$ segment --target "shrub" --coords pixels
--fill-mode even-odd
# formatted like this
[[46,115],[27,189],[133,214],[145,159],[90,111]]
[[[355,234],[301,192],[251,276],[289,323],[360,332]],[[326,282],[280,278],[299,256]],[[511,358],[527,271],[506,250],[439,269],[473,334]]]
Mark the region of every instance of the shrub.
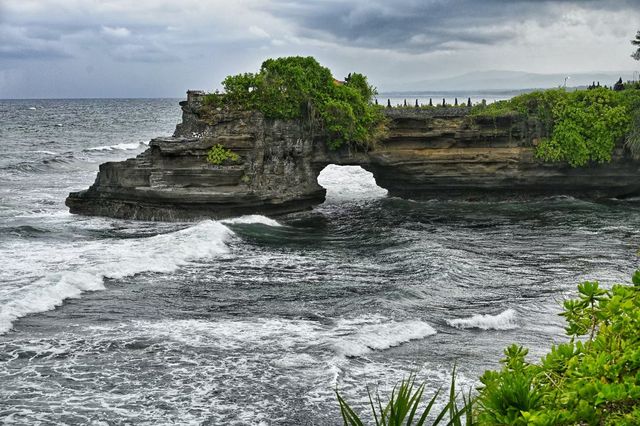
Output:
[[640,109],[633,114],[632,120],[632,125],[630,130],[625,139],[625,145],[632,155],[633,159],[640,159]]
[[[537,364],[527,362],[528,349],[514,344],[505,349],[502,369],[497,371],[488,370],[480,378],[481,385],[475,398],[463,395],[462,408],[457,407],[455,385],[455,368],[450,389],[448,404],[437,414],[435,425],[449,413],[449,424],[458,425],[464,420],[466,425],[532,425],[537,426],[588,425],[631,426],[640,424],[640,271],[636,271],[632,278],[632,285],[615,285],[609,290],[602,289],[597,281],[587,281],[578,285],[578,298],[564,301],[562,315],[567,321],[566,333],[571,340],[553,347]],[[411,424],[415,418],[418,424],[430,414],[438,393],[431,399],[418,418],[424,385],[415,386],[415,376],[411,376],[394,389],[388,402],[384,406],[377,395],[376,401],[369,395],[370,405],[376,425],[392,425]],[[361,419],[337,393],[344,424],[351,426],[363,425]]]
[[[462,406],[458,407],[455,379],[455,368],[453,369],[447,404],[440,411],[435,412],[434,405],[439,395],[440,391],[435,392],[434,396],[428,402],[425,407],[421,407],[423,394],[425,390],[425,384],[415,385],[415,375],[410,375],[408,379],[403,379],[393,390],[388,402],[383,405],[380,395],[376,394],[375,402],[369,391],[369,398],[372,416],[376,426],[423,426],[431,415],[434,419],[432,425],[437,425],[449,418],[444,424],[450,426],[472,425],[473,418],[472,414],[473,404],[470,397],[462,395]],[[336,391],[341,413],[345,426],[362,426],[365,424],[360,417],[341,396],[338,391]]]
[[601,88],[585,91],[577,91],[559,99],[553,107],[554,126],[551,138],[542,141],[538,146],[537,155],[544,160],[551,161],[566,161],[573,167],[586,165],[589,161],[598,162],[610,162],[615,143],[627,133],[630,120],[627,108],[621,103],[618,95],[610,90]]
[[336,149],[348,143],[364,147],[370,147],[385,134],[386,124],[381,107],[373,104],[373,99],[377,92],[364,75],[356,73],[349,74],[344,82],[336,82],[328,68],[321,66],[313,57],[287,57],[266,60],[258,73],[245,73],[227,77],[223,82],[225,93],[221,94],[214,93],[205,96],[204,105],[214,107],[226,107],[249,110],[257,110],[263,112],[267,118],[293,119],[307,118],[314,123],[318,119],[329,133],[329,148]]
[[209,150],[207,154],[207,160],[210,164],[219,165],[223,163],[227,160],[234,161],[239,161],[239,156],[235,153],[219,144],[214,144]]
[[591,90],[582,90],[570,92],[560,89],[534,92],[517,96],[510,100],[498,102],[487,106],[478,106],[473,108],[472,113],[477,116],[485,116],[494,117],[507,114],[516,114],[535,117],[542,125],[543,138],[536,149],[537,157],[550,162],[565,162],[574,167],[583,166],[591,162],[609,162],[616,143],[626,135],[632,135],[631,139],[635,140],[633,130],[638,131],[640,124],[634,125],[631,119],[632,113],[640,111],[639,90],[627,90],[616,92],[603,88],[596,88]]
[[578,424],[601,425],[637,425],[640,420],[640,271],[633,275],[633,286],[614,285],[610,291],[602,289],[597,282],[584,282],[578,286],[579,299],[565,301],[563,315],[568,323],[566,330],[571,338],[569,342],[554,346],[539,364],[529,364],[525,359],[528,350],[514,344],[506,349],[503,370],[485,372],[481,378],[482,385],[477,400],[477,423],[481,425],[505,424],[512,425],[569,425]]

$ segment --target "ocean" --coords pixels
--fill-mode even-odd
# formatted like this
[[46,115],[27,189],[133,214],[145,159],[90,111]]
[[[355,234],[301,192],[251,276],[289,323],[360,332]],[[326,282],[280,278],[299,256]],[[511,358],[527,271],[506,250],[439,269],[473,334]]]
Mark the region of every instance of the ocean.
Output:
[[528,346],[533,361],[564,337],[559,303],[575,294],[576,283],[595,278],[606,284],[627,281],[638,264],[640,241],[640,203],[636,200],[595,202],[566,196],[520,202],[471,202],[393,198],[377,186],[371,174],[357,167],[327,166],[318,179],[328,191],[327,201],[313,210],[281,217],[245,216],[222,221],[180,222],[145,222],[70,215],[63,203],[67,194],[90,186],[100,163],[125,159],[141,153],[152,136],[170,135],[181,118],[177,99],[0,100],[0,422],[11,424],[92,424],[341,425],[335,389],[359,410],[367,410],[367,386],[385,395],[395,383],[413,372],[428,385],[428,394],[447,384],[456,365],[460,387],[471,388],[485,369],[498,368],[503,348],[514,342]]

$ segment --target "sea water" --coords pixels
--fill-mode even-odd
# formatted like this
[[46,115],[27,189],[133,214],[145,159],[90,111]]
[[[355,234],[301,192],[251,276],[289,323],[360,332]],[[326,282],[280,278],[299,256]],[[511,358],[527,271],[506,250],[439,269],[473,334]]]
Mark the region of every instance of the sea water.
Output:
[[447,383],[456,364],[460,386],[472,387],[485,369],[498,367],[502,349],[513,342],[530,346],[532,361],[563,339],[563,321],[558,315],[562,299],[574,295],[576,283],[597,278],[607,285],[626,280],[638,265],[637,251],[640,246],[640,205],[634,201],[595,202],[568,197],[490,203],[390,198],[369,173],[357,167],[327,166],[318,179],[328,190],[327,201],[311,211],[275,218],[253,215],[221,221],[179,222],[145,222],[70,215],[63,203],[67,193],[90,186],[100,163],[127,159],[143,151],[151,137],[171,134],[181,115],[176,100],[0,100],[0,420],[17,424],[182,424],[341,425],[334,392],[337,388],[357,410],[367,410],[367,386],[384,394],[412,371],[428,385],[428,393]]

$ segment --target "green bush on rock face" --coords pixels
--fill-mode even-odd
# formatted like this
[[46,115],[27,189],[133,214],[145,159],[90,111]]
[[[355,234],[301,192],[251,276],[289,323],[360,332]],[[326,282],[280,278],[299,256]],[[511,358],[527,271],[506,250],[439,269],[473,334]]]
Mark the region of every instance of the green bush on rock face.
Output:
[[207,154],[207,162],[214,165],[219,165],[223,163],[227,160],[234,161],[239,161],[239,156],[235,153],[219,144],[214,144],[210,149]]
[[342,82],[335,81],[329,69],[322,66],[312,57],[287,57],[266,60],[258,73],[247,73],[229,76],[223,81],[224,93],[206,94],[203,105],[213,107],[227,107],[248,110],[257,110],[262,112],[269,118],[292,119],[296,118],[319,119],[329,134],[329,148],[336,149],[348,143],[363,147],[370,147],[386,133],[386,123],[381,107],[371,104],[376,91],[362,74],[352,73]]
[[[494,116],[512,113],[535,117],[542,123],[543,131],[546,135],[537,146],[536,155],[544,161],[555,162],[565,162],[574,167],[583,166],[591,162],[607,162],[611,160],[613,150],[617,142],[627,135],[636,135],[639,130],[636,123],[630,118],[640,110],[640,91],[634,89],[617,92],[603,88],[570,92],[560,89],[534,92],[517,96],[507,101],[503,101],[483,107],[475,107],[472,113],[481,116]],[[634,141],[638,138],[627,136],[627,141]]]

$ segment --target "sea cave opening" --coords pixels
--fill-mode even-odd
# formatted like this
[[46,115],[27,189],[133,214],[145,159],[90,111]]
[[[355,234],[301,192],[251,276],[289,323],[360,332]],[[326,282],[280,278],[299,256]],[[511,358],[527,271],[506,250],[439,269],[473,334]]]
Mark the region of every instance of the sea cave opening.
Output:
[[336,202],[371,199],[381,198],[387,196],[388,191],[377,184],[373,174],[360,166],[354,165],[344,165],[328,164],[319,174],[317,180],[319,184],[327,190],[326,197],[326,202]]

